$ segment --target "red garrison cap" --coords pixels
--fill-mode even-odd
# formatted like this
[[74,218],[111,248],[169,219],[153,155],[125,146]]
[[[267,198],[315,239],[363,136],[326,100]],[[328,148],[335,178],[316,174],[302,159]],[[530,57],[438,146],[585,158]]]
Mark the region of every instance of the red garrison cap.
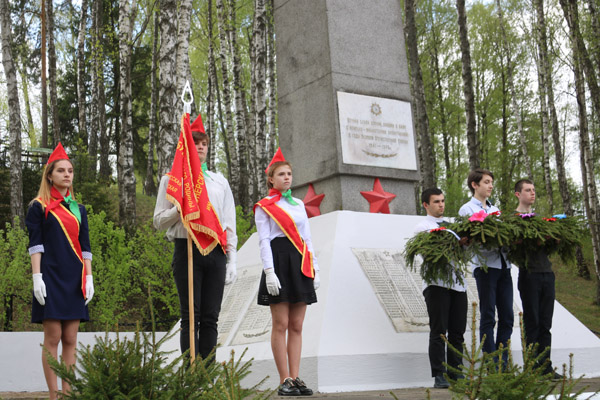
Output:
[[203,125],[202,119],[200,113],[191,125],[191,131],[194,132],[198,132],[205,133],[205,129]]
[[51,154],[47,162],[47,165],[56,160],[60,160],[64,159],[69,160],[69,158],[66,153],[60,141],[54,150]]
[[279,146],[276,152],[271,161],[265,170],[265,172],[266,174],[271,165],[275,163],[275,162],[279,162],[286,161],[281,151],[280,147]]

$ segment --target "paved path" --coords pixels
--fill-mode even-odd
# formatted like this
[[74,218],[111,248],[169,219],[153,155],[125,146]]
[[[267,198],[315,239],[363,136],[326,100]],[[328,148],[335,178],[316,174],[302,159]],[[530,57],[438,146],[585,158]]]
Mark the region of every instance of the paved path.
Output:
[[[306,399],[337,399],[360,400],[393,399],[389,390],[387,391],[374,391],[358,392],[336,393],[329,393],[325,394],[317,393],[310,397],[306,397]],[[47,392],[22,392],[18,393],[12,392],[0,392],[0,399],[7,400],[45,400],[49,398]],[[427,388],[412,388],[408,389],[398,389],[390,391],[400,400],[416,400],[427,399],[426,392]],[[577,389],[585,386],[589,386],[585,392],[591,392],[600,390],[600,377],[582,380],[577,387]],[[430,398],[433,400],[450,400],[452,396],[450,391],[441,389],[430,389]],[[273,396],[272,399],[290,399],[290,397],[285,397]]]

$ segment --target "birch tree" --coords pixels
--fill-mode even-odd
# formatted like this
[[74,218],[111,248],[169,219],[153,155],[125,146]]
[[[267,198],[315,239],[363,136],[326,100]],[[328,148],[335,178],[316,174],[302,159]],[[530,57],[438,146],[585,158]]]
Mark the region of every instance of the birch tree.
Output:
[[522,112],[518,104],[517,98],[517,94],[515,87],[513,72],[513,65],[510,46],[507,37],[503,12],[500,0],[496,0],[498,15],[500,22],[500,26],[502,38],[502,42],[507,59],[506,71],[508,84],[511,96],[511,104],[512,112],[516,120],[517,130],[522,152],[527,175],[528,179],[533,179],[533,175],[531,162],[527,148],[527,142],[522,121]]
[[268,110],[267,105],[267,91],[268,49],[268,24],[266,0],[254,0],[254,17],[253,26],[252,43],[254,62],[252,65],[254,86],[253,95],[253,101],[255,109],[254,116],[254,134],[256,142],[256,156],[254,163],[257,167],[253,168],[252,174],[256,182],[256,186],[253,191],[255,197],[251,198],[251,203],[257,201],[260,194],[266,187],[266,179],[261,167],[267,165],[269,161],[267,151],[267,114]]
[[46,24],[47,26],[46,17],[46,0],[41,0],[41,89],[42,129],[42,147],[47,148],[48,146],[48,122],[47,79],[46,74],[47,70],[46,63]]
[[473,82],[471,63],[471,57],[470,46],[468,36],[467,18],[465,6],[465,0],[456,0],[457,11],[462,65],[463,90],[464,96],[467,125],[466,129],[467,133],[468,149],[470,169],[474,169],[480,167],[479,150],[479,146],[476,128],[476,118],[474,101]]
[[131,93],[131,69],[132,35],[133,25],[135,18],[136,2],[130,5],[130,0],[120,0],[119,5],[119,58],[120,110],[121,128],[118,164],[119,208],[119,217],[121,224],[131,233],[135,227],[136,211],[136,193],[135,189],[136,183],[133,162],[132,104]]
[[206,64],[208,72],[207,77],[206,121],[205,128],[210,136],[208,157],[207,158],[208,168],[213,171],[215,164],[216,134],[217,130],[216,129],[214,110],[215,110],[215,95],[217,83],[217,78],[215,64],[214,48],[213,29],[213,9],[212,0],[208,0],[207,5],[207,28],[208,50],[208,55]]
[[12,45],[12,33],[10,9],[8,0],[0,0],[0,21],[2,52],[2,62],[6,79],[8,107],[9,115],[8,126],[10,141],[10,200],[11,218],[14,224],[15,217],[19,219],[17,223],[23,227],[24,221],[23,196],[22,168],[21,163],[21,119],[17,80],[17,73],[13,62]]
[[223,102],[222,107],[225,111],[225,124],[221,127],[224,137],[228,144],[228,175],[234,197],[239,205],[239,169],[236,143],[233,128],[233,122],[232,107],[230,89],[230,81],[228,69],[228,44],[226,27],[227,21],[227,14],[225,9],[224,0],[216,0],[218,27],[220,48],[219,49],[219,58],[221,65]]
[[57,87],[56,78],[57,80],[56,53],[54,35],[55,26],[54,22],[53,1],[49,0],[47,3],[47,21],[48,23],[47,28],[48,50],[48,68],[49,86],[52,122],[53,144],[55,147],[61,139],[60,125],[58,112]]
[[160,0],[160,51],[159,96],[160,100],[159,115],[159,128],[157,145],[158,173],[160,177],[170,170],[180,130],[179,122],[182,111],[176,109],[178,96],[177,91],[176,51],[177,45],[177,0]]
[[92,129],[90,133],[90,145],[89,150],[95,161],[97,153],[96,140],[95,136],[98,135],[100,151],[99,164],[99,172],[100,180],[104,182],[109,182],[111,174],[111,169],[109,161],[110,145],[106,122],[106,113],[105,106],[106,102],[104,80],[104,53],[103,49],[104,27],[103,2],[97,1],[93,2],[94,10],[94,18],[95,30],[94,28],[92,80],[95,87],[93,93],[93,99],[92,104],[96,107],[97,112],[93,114],[97,121],[97,129]]
[[159,11],[153,11],[153,37],[152,56],[151,79],[151,102],[149,116],[148,147],[146,170],[146,175],[144,183],[144,192],[148,195],[155,195],[157,190],[154,172],[154,154],[157,132],[157,119],[158,87],[157,80],[158,58],[158,52],[159,26],[158,21]]
[[[86,124],[86,98],[85,75],[85,41],[87,17],[87,0],[82,0],[81,5],[80,19],[77,43],[77,91],[78,117],[79,115],[78,125],[80,137],[83,138],[85,145],[88,145],[88,138]],[[95,154],[92,157],[94,167],[93,171],[95,175]]]
[[414,0],[405,0],[405,13],[404,30],[411,74],[410,75],[411,91],[413,95],[415,108],[413,114],[415,117],[419,141],[419,155],[422,184],[422,189],[436,187],[435,172],[435,160],[431,138],[429,130],[429,122],[426,105],[425,93],[421,69],[419,61],[417,31],[415,19],[415,4]]
[[[191,73],[190,69],[189,50],[190,25],[191,17],[192,0],[180,0],[179,5],[179,10],[177,18],[177,26],[178,32],[176,52],[177,52],[176,64],[177,78],[177,107],[174,112],[181,114],[183,111],[183,104],[181,100],[181,96],[187,80],[192,85]],[[192,114],[191,118],[192,122],[196,116]]]
[[552,68],[548,53],[548,48],[547,31],[543,4],[543,0],[533,0],[533,4],[536,11],[537,24],[535,28],[537,33],[536,38],[538,42],[539,60],[541,66],[540,73],[540,84],[544,87],[547,98],[546,98],[549,111],[550,121],[555,157],[559,188],[562,200],[564,212],[568,215],[572,215],[573,211],[570,194],[567,182],[563,152],[559,130],[559,126],[554,97],[554,90],[552,80]]
[[[269,130],[268,135],[269,141],[267,151],[267,158],[274,154],[277,148],[278,138],[276,127],[277,95],[276,70],[275,57],[275,45],[273,19],[274,0],[268,0],[267,47],[268,63],[267,68],[268,90],[268,100],[269,104],[268,113],[268,122]],[[261,175],[261,171],[256,171]]]

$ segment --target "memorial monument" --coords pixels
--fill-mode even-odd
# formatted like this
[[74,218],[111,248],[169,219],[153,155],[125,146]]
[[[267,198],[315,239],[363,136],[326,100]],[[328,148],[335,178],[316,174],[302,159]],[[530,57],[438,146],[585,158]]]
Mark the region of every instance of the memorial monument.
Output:
[[[318,302],[308,307],[304,324],[303,345],[300,375],[310,387],[321,392],[372,390],[431,385],[428,350],[428,318],[419,275],[405,266],[402,253],[406,240],[413,235],[413,228],[422,217],[416,216],[414,184],[419,178],[411,112],[410,95],[400,4],[397,0],[275,0],[275,29],[277,41],[278,105],[280,145],[285,156],[294,166],[294,195],[298,198],[326,195],[318,206],[305,201],[309,215],[321,215],[310,219],[313,243],[320,268],[321,286],[317,292]],[[267,387],[276,388],[279,382],[270,346],[271,321],[269,307],[257,306],[257,293],[262,268],[257,233],[238,251],[238,280],[226,289],[220,318],[217,360],[228,360],[232,349],[238,355],[247,349],[246,359],[254,358],[251,374],[245,383],[250,386],[268,375]],[[569,353],[575,353],[575,373],[599,374],[600,340],[557,303],[555,308],[552,356],[555,366],[568,362]],[[520,329],[514,329],[512,340],[514,360],[520,360]],[[469,277],[468,302],[478,301],[474,279]],[[519,293],[515,286],[514,313],[521,312]],[[468,345],[471,336],[468,330],[465,338]]]
[[372,3],[361,0],[276,0],[274,12],[277,56],[279,141],[284,155],[294,166],[294,194],[302,199],[311,182],[316,192],[326,194],[320,208],[322,213],[338,210],[345,210],[369,212],[369,203],[359,192],[373,190],[374,178],[379,178],[384,191],[395,194],[396,198],[389,205],[391,214],[416,214],[414,184],[419,178],[411,110],[411,99],[400,3],[396,0],[378,0]]

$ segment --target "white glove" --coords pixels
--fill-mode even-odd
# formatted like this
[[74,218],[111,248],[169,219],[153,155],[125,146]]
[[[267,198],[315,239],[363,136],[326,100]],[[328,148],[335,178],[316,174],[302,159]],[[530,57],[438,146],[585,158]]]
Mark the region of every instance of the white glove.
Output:
[[320,286],[320,279],[319,272],[315,270],[315,275],[313,281],[314,290],[316,291]]
[[266,284],[268,293],[272,296],[278,296],[279,294],[279,290],[281,287],[280,281],[274,271],[274,268],[269,268],[264,270],[266,277]]
[[85,304],[86,306],[90,302],[94,295],[93,275],[86,275],[86,283],[85,287],[86,293],[86,300]]
[[225,284],[228,285],[234,283],[236,279],[237,275],[236,263],[227,263],[226,268]]
[[33,276],[33,287],[34,295],[40,305],[45,305],[45,297],[47,296],[46,291],[46,286],[42,278],[42,273],[34,273]]

